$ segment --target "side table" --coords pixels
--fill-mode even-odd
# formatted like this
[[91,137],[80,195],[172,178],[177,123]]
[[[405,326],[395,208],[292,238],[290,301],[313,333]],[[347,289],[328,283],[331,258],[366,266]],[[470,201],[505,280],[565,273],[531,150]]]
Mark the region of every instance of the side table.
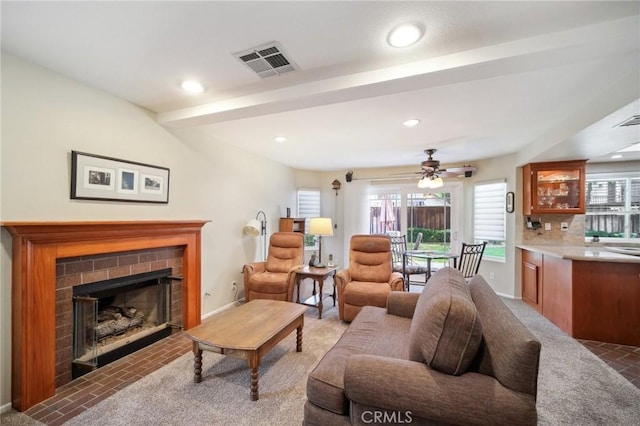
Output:
[[[301,266],[295,270],[296,275],[297,295],[297,303],[315,307],[318,309],[319,319],[322,319],[323,303],[323,298],[326,296],[332,296],[333,300],[333,306],[335,306],[336,300],[335,277],[338,266],[327,267],[317,268],[319,267]],[[318,281],[318,292],[314,292],[311,296],[304,301],[300,302],[300,282],[306,278],[311,278],[315,281]],[[330,276],[334,278],[333,293],[324,295],[323,290],[324,280]]]

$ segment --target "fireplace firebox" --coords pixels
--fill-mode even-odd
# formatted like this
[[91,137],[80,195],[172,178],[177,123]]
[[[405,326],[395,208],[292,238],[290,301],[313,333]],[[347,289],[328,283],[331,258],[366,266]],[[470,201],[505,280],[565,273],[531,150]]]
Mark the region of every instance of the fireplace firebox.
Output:
[[73,287],[73,348],[72,375],[74,379],[127,355],[170,335],[173,329],[182,326],[173,322],[171,316],[171,281],[179,278],[171,276],[171,268],[158,270],[81,285]]

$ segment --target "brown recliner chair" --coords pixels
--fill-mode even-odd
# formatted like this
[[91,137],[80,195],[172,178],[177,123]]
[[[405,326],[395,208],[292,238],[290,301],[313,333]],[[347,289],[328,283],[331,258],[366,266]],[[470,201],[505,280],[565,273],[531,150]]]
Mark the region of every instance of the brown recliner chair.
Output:
[[271,235],[266,262],[256,262],[245,264],[243,268],[244,278],[244,288],[245,300],[248,302],[254,299],[267,299],[287,301],[291,302],[293,298],[293,290],[295,285],[296,275],[293,271],[304,263],[304,237],[302,233],[294,232],[279,232]]
[[403,291],[404,285],[402,274],[398,272],[393,272],[391,246],[390,237],[382,235],[352,235],[350,243],[349,268],[340,271],[335,275],[339,308],[339,318],[344,321],[351,322],[359,312],[363,306],[371,306],[386,307],[388,294],[392,291]]

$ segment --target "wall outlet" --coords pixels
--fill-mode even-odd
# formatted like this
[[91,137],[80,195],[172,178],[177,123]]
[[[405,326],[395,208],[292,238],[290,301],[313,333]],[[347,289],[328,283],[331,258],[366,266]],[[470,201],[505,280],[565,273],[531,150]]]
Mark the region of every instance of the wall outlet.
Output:
[[489,279],[491,280],[495,279],[495,275],[492,271],[489,275]]
[[232,289],[234,293],[237,293],[238,290],[237,283],[234,279],[231,284],[232,284]]
[[546,231],[550,231],[551,229],[551,223],[546,223],[544,224],[544,228]]
[[567,222],[561,222],[561,231],[567,231],[569,227]]

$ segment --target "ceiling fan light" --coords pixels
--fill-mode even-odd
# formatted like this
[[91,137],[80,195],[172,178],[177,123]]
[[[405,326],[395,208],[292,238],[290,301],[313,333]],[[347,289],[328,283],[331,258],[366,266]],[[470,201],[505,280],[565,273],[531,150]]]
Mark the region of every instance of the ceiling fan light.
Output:
[[442,187],[444,183],[442,178],[438,176],[431,180],[431,184],[430,187],[433,188],[437,188]]
[[423,176],[418,182],[417,186],[422,189],[429,188],[429,183],[430,185],[429,179],[425,176]]

